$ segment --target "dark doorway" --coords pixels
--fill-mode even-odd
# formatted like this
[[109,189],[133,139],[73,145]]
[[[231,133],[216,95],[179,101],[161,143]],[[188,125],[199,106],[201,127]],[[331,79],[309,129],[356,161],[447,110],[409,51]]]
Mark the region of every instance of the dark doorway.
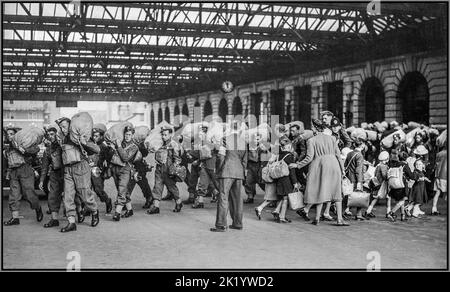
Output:
[[285,122],[285,114],[284,109],[285,111],[285,93],[284,89],[279,89],[281,90],[271,90],[270,93],[271,116],[278,115],[279,117],[279,123],[284,124]]
[[400,83],[398,91],[398,97],[401,102],[401,111],[403,119],[405,123],[412,121],[420,123],[429,124],[429,93],[428,86],[427,82],[425,78],[421,73],[417,72],[411,72],[406,74]]
[[150,115],[150,122],[151,128],[152,130],[155,126],[155,116],[154,111],[152,108]]
[[183,106],[182,111],[183,116],[189,117],[189,110],[187,105],[186,102]]
[[260,121],[261,110],[262,98],[262,93],[260,92],[256,92],[258,93],[251,93],[250,96],[250,114],[255,116],[256,120],[258,124],[262,121]]
[[341,80],[329,83],[325,83],[323,88],[324,92],[323,91],[325,98],[326,96],[326,108],[323,110],[328,110],[332,112],[341,122],[343,119],[343,81]]
[[380,122],[384,120],[385,116],[385,101],[384,90],[382,84],[378,78],[371,77],[366,79],[363,83],[361,87],[360,96],[360,100],[362,103],[364,115],[360,119],[359,123],[363,122],[372,123],[378,121]]
[[170,118],[170,111],[168,106],[166,106],[165,111],[165,118],[164,116],[165,122],[166,120],[169,124],[171,123]]
[[233,101],[232,108],[232,114],[236,116],[238,115],[242,115],[243,108],[242,105],[241,101],[239,97],[235,97]]
[[222,120],[222,122],[224,122],[226,121],[226,117],[228,114],[228,104],[226,99],[224,98],[222,98],[219,104],[219,116]]
[[295,116],[295,120],[303,121],[305,128],[309,129],[311,126],[311,102],[312,90],[310,85],[304,85],[306,86],[294,87],[294,96]]
[[[203,120],[206,121],[210,122],[211,120],[211,116],[213,112],[211,103],[210,101],[206,101],[204,106],[203,115]],[[209,117],[208,120],[205,118]]]

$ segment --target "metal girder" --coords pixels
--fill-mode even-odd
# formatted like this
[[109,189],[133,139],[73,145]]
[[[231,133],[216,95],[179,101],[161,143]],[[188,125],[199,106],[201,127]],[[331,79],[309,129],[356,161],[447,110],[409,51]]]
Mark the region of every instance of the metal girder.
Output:
[[[154,65],[161,66],[186,67],[196,67],[200,66],[209,67],[231,67],[239,65],[240,66],[247,66],[252,65],[252,63],[230,62],[229,63],[223,62],[216,62],[199,60],[193,61],[166,60],[148,59],[130,59],[122,58],[124,59],[101,57],[85,57],[76,58],[76,63],[78,64],[82,63],[87,64],[95,64],[101,60],[106,60],[108,65],[142,66],[143,65],[150,62]],[[74,58],[70,57],[51,56],[13,55],[4,55],[2,59],[5,62],[25,62],[29,63],[36,62],[40,62],[44,63],[48,62],[52,59],[54,63],[74,63]]]
[[[3,15],[3,29],[63,31],[75,32],[80,31],[94,33],[120,34],[121,33],[145,35],[173,36],[190,37],[205,37],[214,38],[233,39],[235,34],[241,33],[242,27],[240,26],[226,25],[186,23],[174,23],[176,22],[154,24],[143,21],[126,20],[126,21],[103,19],[86,19],[85,26],[72,28],[71,18],[61,17],[48,17],[12,15]],[[247,26],[241,38],[249,40],[299,42],[299,38],[295,35],[291,29]],[[314,39],[307,41],[322,41],[345,38],[353,38],[357,37],[355,33],[338,32],[330,31],[315,31]],[[311,31],[306,29],[296,29],[296,31],[302,34],[307,38]]]
[[2,96],[3,100],[36,100],[59,101],[70,100],[83,101],[81,100],[90,101],[134,101],[138,102],[142,101],[147,102],[152,100],[151,95],[147,94],[113,93],[71,93],[67,92],[63,93],[39,92],[7,92],[3,91]]
[[[149,45],[133,44],[126,47],[130,50],[130,52],[162,54],[181,53],[188,53],[200,55],[212,55],[216,54],[222,56],[236,56],[237,54],[243,57],[264,57],[269,55],[270,51],[266,50],[246,49],[215,48],[199,47],[160,46],[154,45]],[[10,40],[3,40],[3,48],[24,49],[59,49],[59,45],[57,42],[45,41]],[[81,42],[70,42],[64,45],[67,51],[72,50],[83,50],[107,52],[115,51],[118,47],[107,43]],[[294,56],[301,55],[301,52],[291,51],[290,54]],[[282,54],[286,51],[279,51],[278,54]]]

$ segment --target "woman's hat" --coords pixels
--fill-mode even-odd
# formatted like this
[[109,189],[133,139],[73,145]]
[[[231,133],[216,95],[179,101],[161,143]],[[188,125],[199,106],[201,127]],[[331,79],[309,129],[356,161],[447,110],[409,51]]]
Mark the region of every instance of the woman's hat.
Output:
[[422,145],[420,145],[412,152],[416,155],[424,155],[428,154],[428,150]]
[[93,132],[99,132],[100,134],[104,134],[106,131],[107,130],[105,125],[102,123],[96,123],[98,124],[94,124],[93,128]]
[[380,161],[385,161],[389,160],[389,153],[387,151],[383,151],[379,154],[378,159]]

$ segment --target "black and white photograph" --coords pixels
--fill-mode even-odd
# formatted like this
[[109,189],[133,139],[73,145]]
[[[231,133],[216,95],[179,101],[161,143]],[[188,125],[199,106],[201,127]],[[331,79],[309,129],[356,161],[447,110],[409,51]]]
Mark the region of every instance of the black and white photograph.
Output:
[[[200,272],[194,279],[183,275],[167,284],[172,287],[278,287],[269,271],[448,271],[448,56],[448,1],[278,1],[274,2],[240,1],[149,2],[76,0],[72,1],[1,1],[2,49],[2,174],[1,271],[163,271]],[[242,277],[223,277],[220,272],[242,272]],[[201,272],[216,271],[212,278]],[[252,273],[265,272],[264,278]]]

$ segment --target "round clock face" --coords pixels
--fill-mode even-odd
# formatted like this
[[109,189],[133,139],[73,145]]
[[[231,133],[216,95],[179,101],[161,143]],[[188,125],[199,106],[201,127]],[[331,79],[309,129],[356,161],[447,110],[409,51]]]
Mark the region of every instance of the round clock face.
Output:
[[231,92],[232,91],[234,87],[232,82],[230,81],[227,81],[223,82],[222,86],[222,90],[227,93]]

